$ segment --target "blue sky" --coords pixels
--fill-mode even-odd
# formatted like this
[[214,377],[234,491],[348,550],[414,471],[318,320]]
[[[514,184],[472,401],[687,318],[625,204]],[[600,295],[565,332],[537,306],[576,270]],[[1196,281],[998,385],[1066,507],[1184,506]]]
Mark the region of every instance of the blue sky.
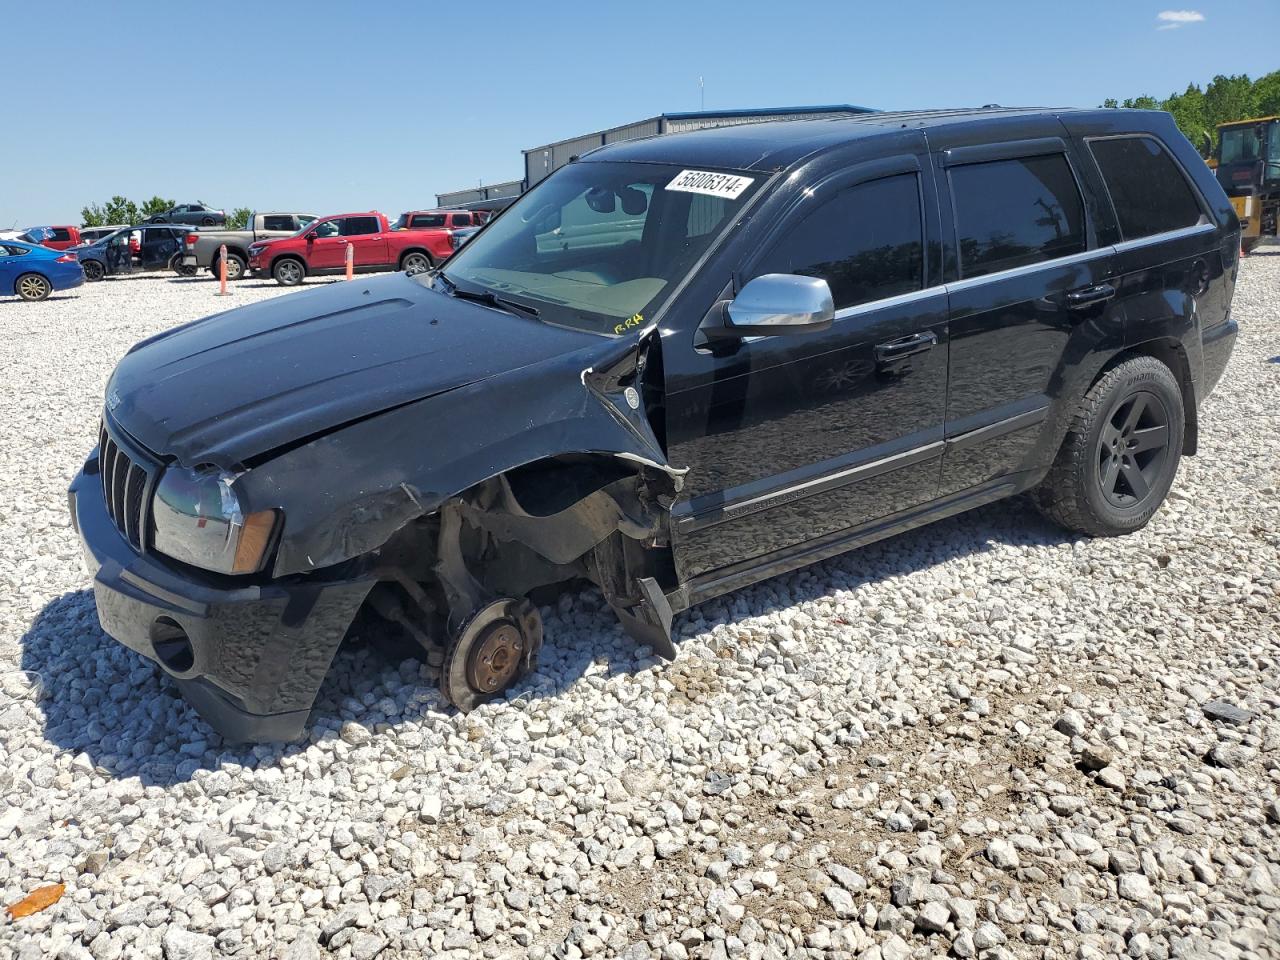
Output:
[[1002,104],[1098,105],[1107,96],[1164,95],[1220,73],[1262,74],[1279,67],[1280,4],[1273,0],[1216,0],[1180,7],[1132,0],[968,3],[738,2],[535,3],[275,2],[226,6],[177,2],[67,3],[0,1],[0,70],[13,79],[0,105],[7,156],[0,169],[0,226],[79,222],[80,207],[119,192],[140,202],[154,193],[185,201],[327,213],[373,208],[389,213],[433,204],[435,192],[520,177],[520,149],[665,112],[699,109],[698,76],[702,75],[707,109],[849,102],[884,108]]

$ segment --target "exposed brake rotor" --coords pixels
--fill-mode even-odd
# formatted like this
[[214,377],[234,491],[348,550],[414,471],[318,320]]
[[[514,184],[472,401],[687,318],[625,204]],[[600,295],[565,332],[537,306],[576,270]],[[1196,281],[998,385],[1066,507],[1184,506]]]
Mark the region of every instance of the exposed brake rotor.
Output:
[[542,642],[542,625],[537,609],[526,599],[505,598],[491,602],[473,614],[449,640],[441,673],[441,688],[446,698],[464,713],[500,696],[533,667]]

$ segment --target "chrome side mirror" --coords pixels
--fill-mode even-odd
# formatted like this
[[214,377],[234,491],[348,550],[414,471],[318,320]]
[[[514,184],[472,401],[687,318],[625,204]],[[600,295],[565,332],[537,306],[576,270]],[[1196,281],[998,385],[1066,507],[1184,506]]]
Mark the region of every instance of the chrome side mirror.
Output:
[[726,307],[724,316],[725,328],[724,333],[741,337],[817,332],[830,328],[834,318],[834,302],[828,283],[824,279],[788,274],[766,274],[752,279]]

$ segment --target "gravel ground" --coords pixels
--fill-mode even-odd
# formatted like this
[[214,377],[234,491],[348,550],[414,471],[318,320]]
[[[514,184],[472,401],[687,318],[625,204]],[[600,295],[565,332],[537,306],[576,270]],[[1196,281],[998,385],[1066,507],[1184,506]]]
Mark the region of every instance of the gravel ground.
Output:
[[[544,611],[548,641],[540,669],[512,699],[462,717],[446,709],[415,661],[396,663],[358,643],[338,656],[304,744],[246,749],[220,745],[157,668],[102,635],[65,512],[65,487],[93,442],[105,376],[131,342],[222,306],[209,281],[142,278],[107,282],[40,305],[0,300],[5,499],[0,509],[0,789],[0,893],[9,904],[44,884],[66,883],[66,895],[50,909],[0,927],[0,955],[26,957],[500,957],[755,958],[800,957],[1280,957],[1280,413],[1280,249],[1247,260],[1235,304],[1243,333],[1224,381],[1203,412],[1200,456],[1185,462],[1170,500],[1146,531],[1120,540],[1069,539],[1018,501],[994,506],[754,587],[679,616],[680,659],[668,665],[640,655],[591,591]],[[251,280],[234,288],[233,305],[285,293]]]

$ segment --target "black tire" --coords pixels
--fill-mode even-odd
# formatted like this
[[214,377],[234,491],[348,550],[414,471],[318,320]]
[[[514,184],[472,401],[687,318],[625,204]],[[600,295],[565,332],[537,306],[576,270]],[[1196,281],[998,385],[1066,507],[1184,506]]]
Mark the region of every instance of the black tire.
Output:
[[[244,278],[247,265],[245,259],[234,253],[228,253],[227,272],[227,282],[237,281]],[[220,259],[215,257],[209,268],[212,275],[216,280],[220,278],[219,268]]]
[[297,259],[290,257],[282,257],[273,264],[272,274],[277,283],[283,286],[293,286],[301,284],[305,276],[305,266]]
[[82,262],[82,268],[87,282],[97,282],[102,280],[105,275],[105,268],[99,261],[93,260],[86,260]]
[[423,251],[414,250],[407,252],[400,260],[400,270],[410,275],[420,273],[430,269],[434,266],[434,261],[430,254]]
[[193,277],[196,273],[196,268],[182,265],[182,253],[177,253],[171,259],[169,265],[170,269],[179,277]]
[[1105,373],[1089,390],[1076,412],[1055,462],[1035,493],[1039,508],[1050,518],[1068,529],[1096,537],[1124,535],[1144,527],[1162,504],[1176,474],[1184,443],[1185,415],[1180,384],[1171,370],[1157,359],[1143,356],[1128,360]]
[[23,301],[35,302],[47,299],[52,292],[52,286],[48,279],[42,275],[35,273],[27,273],[19,276],[15,282],[15,292]]
[[215,224],[214,219],[206,217],[201,220],[201,225],[206,226],[211,226]]
[[1241,245],[1242,252],[1246,255],[1252,253],[1261,242],[1261,237],[1255,237],[1242,240]]

